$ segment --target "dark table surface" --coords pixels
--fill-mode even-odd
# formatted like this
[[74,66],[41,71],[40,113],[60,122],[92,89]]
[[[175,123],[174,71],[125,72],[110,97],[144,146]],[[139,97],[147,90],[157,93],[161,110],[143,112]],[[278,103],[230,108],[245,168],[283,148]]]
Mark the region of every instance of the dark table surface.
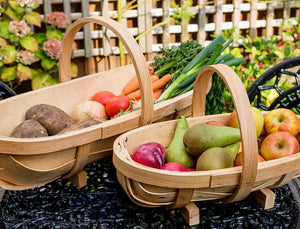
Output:
[[1,209],[0,228],[113,228],[133,228],[137,229],[144,228],[213,228],[289,228],[299,228],[299,179],[295,180],[289,184],[272,190],[276,193],[275,208],[264,211],[256,202],[254,198],[250,194],[245,200],[235,203],[224,204],[219,201],[209,201],[195,202],[200,210],[200,224],[195,226],[188,226],[182,217],[179,209],[153,208],[147,208],[138,206],[131,202],[117,181],[114,167],[111,161],[105,159],[86,166],[85,170],[88,172],[88,185],[80,189],[74,186],[67,180],[57,180],[43,186],[29,190],[19,191],[6,191],[1,202]]

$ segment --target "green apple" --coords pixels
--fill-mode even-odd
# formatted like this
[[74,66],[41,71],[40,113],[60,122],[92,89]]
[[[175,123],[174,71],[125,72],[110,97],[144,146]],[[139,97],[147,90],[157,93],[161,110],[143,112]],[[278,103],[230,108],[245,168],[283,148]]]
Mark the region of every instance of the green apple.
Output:
[[300,130],[300,122],[296,114],[292,111],[288,109],[284,108],[280,108],[272,110],[266,114],[264,121],[264,126],[266,134],[268,135],[275,132],[281,131],[290,132],[291,134],[296,136]]
[[267,160],[270,160],[284,157],[292,155],[299,152],[299,143],[296,137],[290,133],[289,132],[279,131],[280,132],[275,132],[267,136],[266,137],[263,141],[261,145],[260,152],[263,157]]
[[[257,136],[258,138],[261,134],[263,130],[264,126],[264,117],[262,113],[259,109],[255,107],[251,107],[253,115],[256,131]],[[238,112],[234,111],[230,114],[229,121],[229,126],[237,128],[239,128],[238,117],[237,118],[237,113]]]

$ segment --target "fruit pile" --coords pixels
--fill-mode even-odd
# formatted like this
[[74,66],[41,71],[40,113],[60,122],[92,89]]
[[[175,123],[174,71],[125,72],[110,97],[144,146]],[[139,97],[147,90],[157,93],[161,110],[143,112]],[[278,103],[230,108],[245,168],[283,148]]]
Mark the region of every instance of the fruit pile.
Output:
[[[217,121],[211,121],[204,123],[199,123],[189,127],[185,116],[181,116],[177,121],[174,134],[170,144],[165,149],[159,142],[149,142],[141,145],[135,150],[131,156],[133,160],[143,165],[155,168],[177,171],[200,171],[222,169],[242,165],[242,155],[241,138],[236,110],[230,114],[228,125]],[[281,108],[270,111],[264,116],[260,110],[251,106],[254,119],[259,148],[258,162],[275,159],[292,155],[299,152],[300,121],[295,113],[289,109]]]

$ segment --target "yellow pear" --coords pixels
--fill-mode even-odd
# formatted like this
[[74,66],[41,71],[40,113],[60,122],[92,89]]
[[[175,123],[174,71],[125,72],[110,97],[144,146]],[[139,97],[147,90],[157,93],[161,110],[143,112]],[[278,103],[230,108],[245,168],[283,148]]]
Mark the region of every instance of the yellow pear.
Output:
[[[259,109],[255,107],[251,107],[253,115],[255,125],[257,136],[258,137],[260,136],[263,130],[264,126],[264,117],[262,113]],[[229,125],[232,127],[239,128],[239,125],[236,111],[234,111],[230,114],[229,121]]]

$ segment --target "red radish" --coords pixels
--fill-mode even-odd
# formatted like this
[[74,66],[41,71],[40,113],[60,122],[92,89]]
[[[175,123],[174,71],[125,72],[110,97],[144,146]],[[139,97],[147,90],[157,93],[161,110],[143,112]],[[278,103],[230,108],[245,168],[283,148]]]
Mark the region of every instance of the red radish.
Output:
[[77,122],[90,119],[95,119],[104,120],[108,119],[108,117],[106,113],[105,108],[102,104],[95,101],[86,100],[75,107],[72,117]]
[[171,162],[164,164],[161,169],[173,171],[179,171],[186,172],[188,171],[185,167],[180,164],[174,162]]
[[187,168],[188,171],[196,171],[196,169],[192,168]]
[[150,167],[157,168],[161,168],[165,162],[165,151],[164,147],[160,144],[155,142],[151,142],[140,145],[132,155],[131,158],[135,161],[139,163]]

